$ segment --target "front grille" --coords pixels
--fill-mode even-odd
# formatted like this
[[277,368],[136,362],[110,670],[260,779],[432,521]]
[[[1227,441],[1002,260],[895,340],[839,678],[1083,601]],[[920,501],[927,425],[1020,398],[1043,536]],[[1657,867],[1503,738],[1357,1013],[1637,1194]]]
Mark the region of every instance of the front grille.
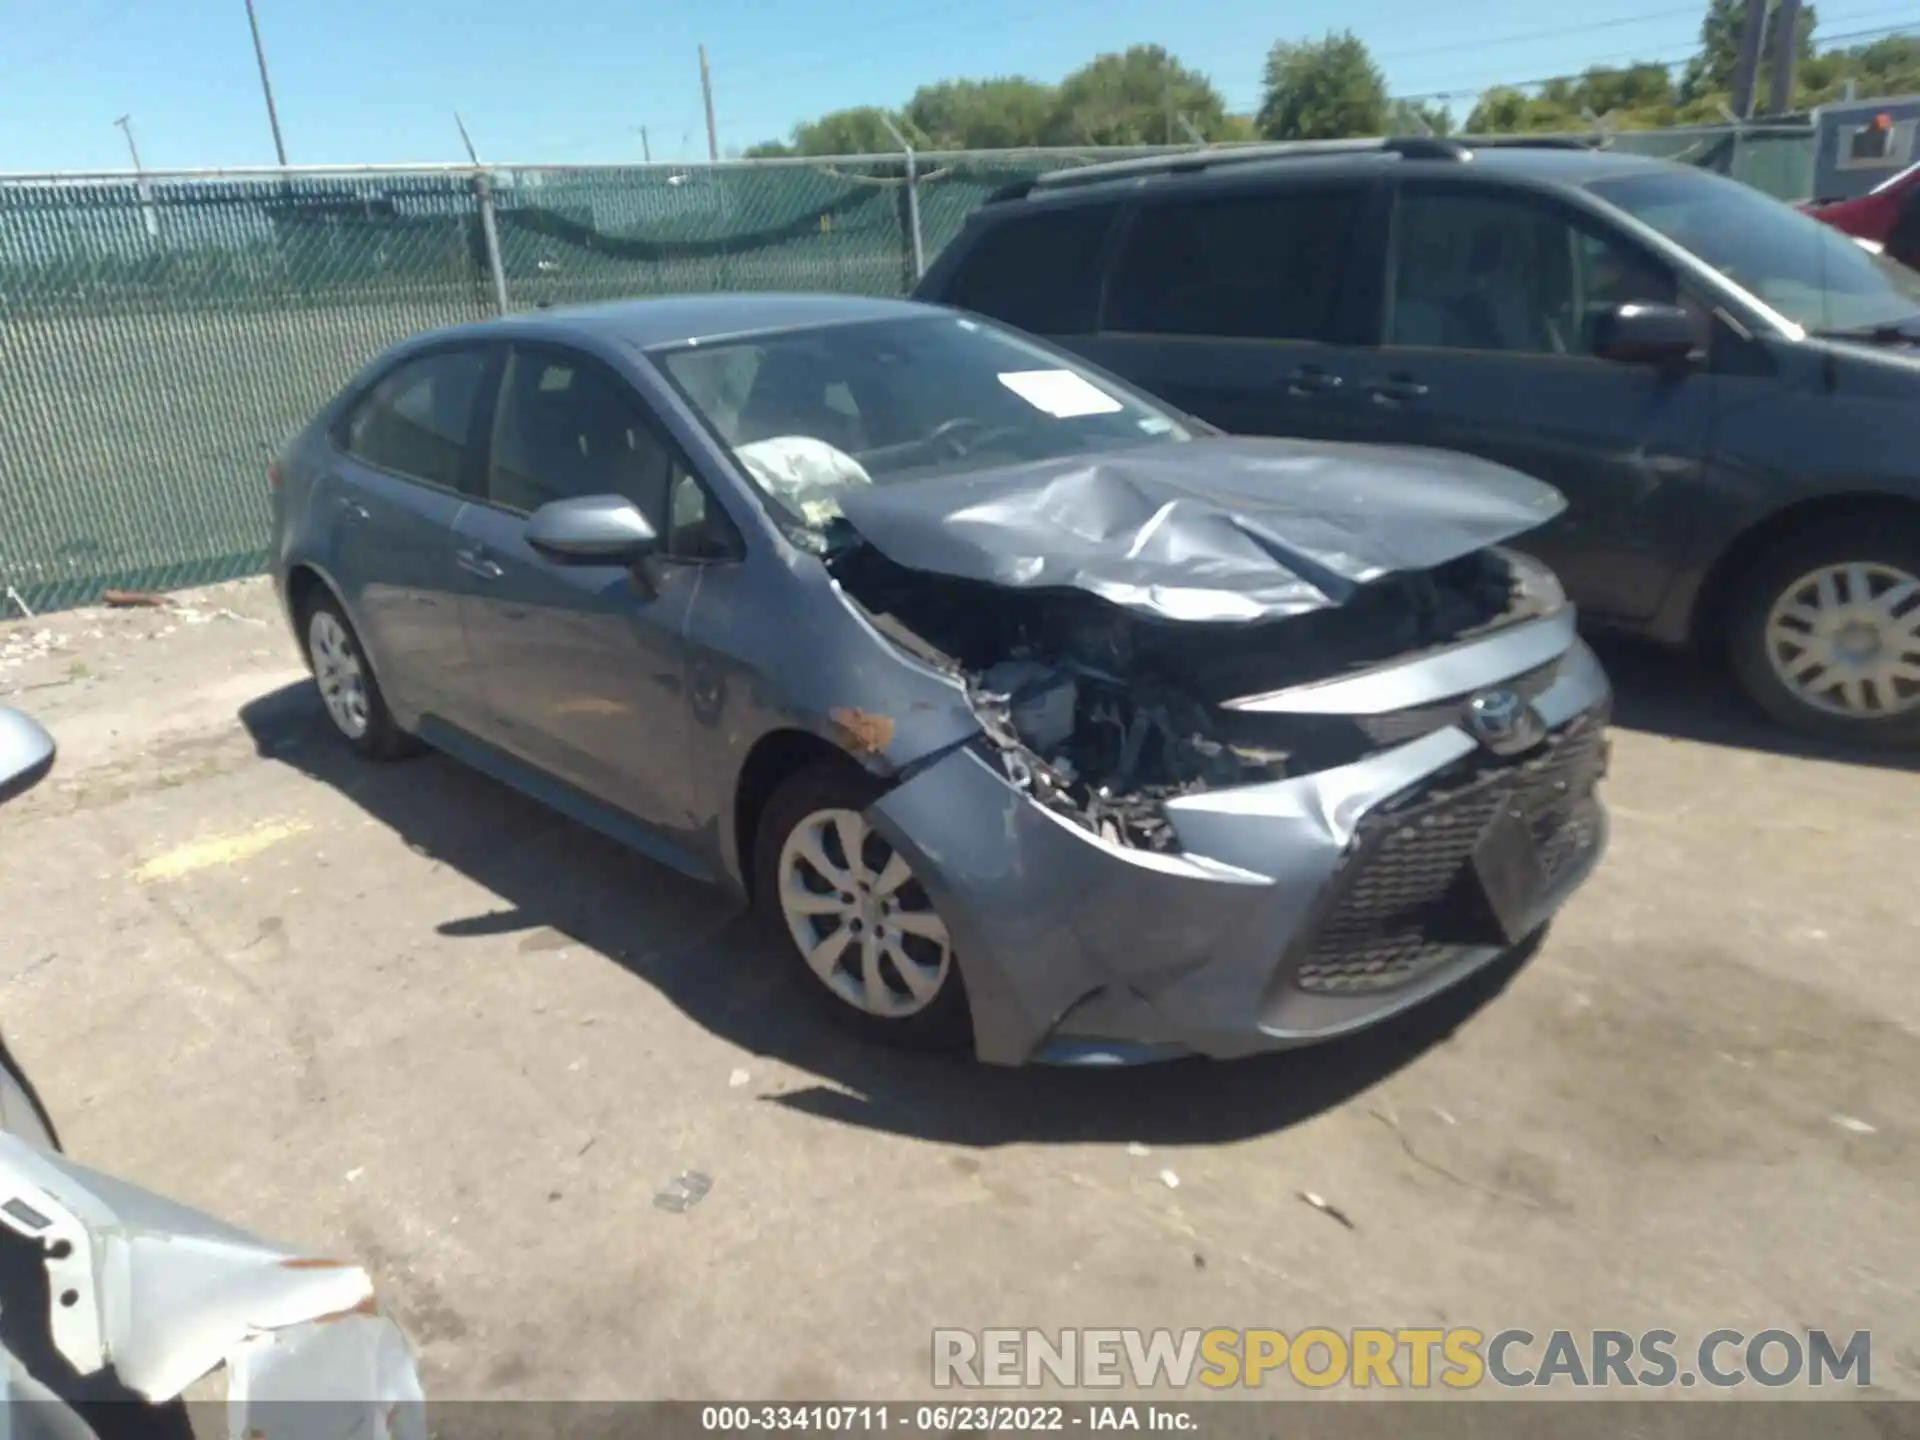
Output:
[[1298,988],[1317,993],[1373,993],[1400,987],[1468,947],[1501,943],[1470,867],[1475,848],[1495,815],[1509,809],[1529,826],[1547,883],[1557,881],[1598,842],[1599,812],[1592,791],[1606,765],[1603,717],[1593,716],[1550,737],[1545,749],[1519,761],[1500,762],[1482,754],[1434,777],[1361,822],[1333,906],[1293,974]]
[[[1429,704],[1380,714],[1355,717],[1355,723],[1374,745],[1384,747],[1416,739],[1448,725],[1464,725],[1474,691]],[[1546,663],[1503,682],[1499,688],[1513,691],[1521,701],[1530,704],[1548,689],[1558,677],[1563,656],[1557,656]]]

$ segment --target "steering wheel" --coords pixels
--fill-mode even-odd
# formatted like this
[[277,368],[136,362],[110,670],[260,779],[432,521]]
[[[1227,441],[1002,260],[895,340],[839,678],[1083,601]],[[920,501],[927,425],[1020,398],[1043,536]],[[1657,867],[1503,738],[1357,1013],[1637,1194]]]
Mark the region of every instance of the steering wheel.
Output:
[[991,427],[979,420],[969,417],[956,417],[940,424],[926,437],[925,444],[928,448],[946,453],[956,459],[965,457],[993,432]]

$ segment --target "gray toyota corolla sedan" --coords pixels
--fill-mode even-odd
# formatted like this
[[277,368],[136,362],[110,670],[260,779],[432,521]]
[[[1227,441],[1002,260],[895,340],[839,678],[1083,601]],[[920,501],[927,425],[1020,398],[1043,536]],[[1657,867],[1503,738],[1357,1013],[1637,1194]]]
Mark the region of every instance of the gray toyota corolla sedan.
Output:
[[987,1062],[1111,1063],[1190,1053],[1224,1058],[1354,1030],[1413,1004],[1535,936],[1601,857],[1608,687],[1552,574],[1502,544],[1559,513],[1559,494],[1511,470],[1453,454],[1224,437],[1082,362],[984,321],[921,305],[848,297],[737,295],[632,302],[488,322],[407,341],[367,369],[295,439],[274,466],[274,574],[336,728],[369,757],[428,743],[675,868],[748,894],[821,1001],[872,1035],[933,1048],[967,1043]]

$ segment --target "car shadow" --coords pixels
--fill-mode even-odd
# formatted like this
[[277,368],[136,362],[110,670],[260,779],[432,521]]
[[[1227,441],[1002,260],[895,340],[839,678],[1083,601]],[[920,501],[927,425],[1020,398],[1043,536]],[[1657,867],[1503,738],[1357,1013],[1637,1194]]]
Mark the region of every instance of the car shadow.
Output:
[[1761,714],[1738,690],[1726,666],[1705,653],[1675,650],[1626,636],[1604,635],[1588,637],[1615,689],[1614,726],[1684,740],[1801,758],[1920,773],[1920,751],[1840,745],[1796,734]]
[[1293,1125],[1358,1095],[1440,1043],[1506,987],[1531,956],[1518,952],[1401,1016],[1350,1038],[1230,1063],[1181,1060],[1130,1069],[997,1068],[977,1065],[964,1055],[930,1056],[896,1051],[855,1038],[833,1023],[799,989],[807,981],[722,892],[686,879],[440,755],[385,766],[360,760],[333,736],[312,685],[300,682],[247,704],[240,715],[260,754],[342,792],[422,855],[452,867],[502,899],[503,907],[442,922],[437,931],[450,938],[522,933],[522,950],[571,942],[593,949],[653,985],[692,1020],[744,1049],[804,1071],[815,1081],[762,1098],[791,1111],[860,1128],[964,1146],[1099,1141],[1194,1144],[1246,1139]]

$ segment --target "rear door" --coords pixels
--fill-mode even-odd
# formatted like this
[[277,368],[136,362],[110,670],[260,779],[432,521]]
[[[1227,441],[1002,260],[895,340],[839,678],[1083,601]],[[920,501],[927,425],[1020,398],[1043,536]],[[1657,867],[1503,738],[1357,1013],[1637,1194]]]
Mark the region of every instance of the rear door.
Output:
[[466,502],[461,489],[479,460],[478,424],[493,362],[489,346],[464,344],[412,356],[388,372],[347,410],[333,433],[336,459],[313,502],[326,510],[331,543],[327,561],[389,701],[411,723],[430,715],[465,725],[475,706],[459,607],[464,578],[454,558],[454,522]]
[[[672,501],[684,511],[698,482],[630,384],[595,358],[563,346],[515,344],[504,369],[493,417],[489,458],[474,502],[459,518],[457,562],[473,580],[465,607],[466,630],[487,695],[482,737],[531,766],[662,831],[680,832],[688,822],[687,708],[683,633],[702,568],[673,554]],[[551,500],[617,493],[636,504],[662,538],[663,553],[632,565],[564,564],[545,558],[525,542],[526,517]]]
[[1366,413],[1352,398],[1359,314],[1355,291],[1371,280],[1368,211],[1377,187],[1367,178],[1305,178],[1238,192],[1186,193],[1140,203],[1121,233],[1106,281],[1099,332],[1075,346],[1090,358],[1173,404],[1232,433],[1358,440]]
[[1518,542],[1550,562],[1577,603],[1598,616],[1631,621],[1652,615],[1672,578],[1705,479],[1713,424],[1714,377],[1702,369],[1619,363],[1596,357],[1592,342],[1597,315],[1626,300],[1686,304],[1697,312],[1704,348],[1712,332],[1709,311],[1683,294],[1666,264],[1591,216],[1535,192],[1458,182],[1409,180],[1399,186],[1380,324],[1382,343],[1355,372],[1369,432],[1380,440],[1468,452],[1509,466],[1556,486],[1570,503],[1560,519]]

